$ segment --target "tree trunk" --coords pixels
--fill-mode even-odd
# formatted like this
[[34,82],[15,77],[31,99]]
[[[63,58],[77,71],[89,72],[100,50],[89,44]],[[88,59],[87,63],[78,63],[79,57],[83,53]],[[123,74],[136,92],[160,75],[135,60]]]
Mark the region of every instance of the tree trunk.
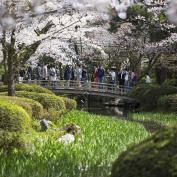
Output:
[[14,80],[13,68],[11,67],[12,63],[11,65],[12,62],[10,62],[9,64],[8,62],[9,67],[8,72],[8,96],[14,96],[15,95]]
[[8,48],[8,56],[7,60],[8,70],[8,96],[14,96],[15,94],[14,78],[14,74],[13,59],[14,61],[16,56],[15,55],[15,29],[13,29],[11,33],[11,42]]
[[8,74],[7,71],[7,56],[8,58],[7,54],[8,52],[7,51],[7,47],[6,34],[6,30],[3,30],[3,31],[2,35],[3,33],[2,38],[2,45],[3,59],[2,63],[3,63],[4,68],[5,72],[2,79],[3,82],[3,83],[7,85],[8,84],[8,80],[7,75]]

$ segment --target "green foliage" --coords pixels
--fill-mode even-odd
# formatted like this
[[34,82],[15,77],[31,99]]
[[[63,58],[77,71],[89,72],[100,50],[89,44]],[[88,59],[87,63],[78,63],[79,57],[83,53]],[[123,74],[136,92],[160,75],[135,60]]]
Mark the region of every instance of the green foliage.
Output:
[[158,102],[158,106],[161,110],[166,111],[173,112],[177,112],[177,94],[174,94],[170,95],[166,95],[159,98]]
[[12,150],[17,149],[15,148],[25,151],[27,151],[29,147],[30,146],[32,145],[30,141],[29,136],[28,138],[25,134],[17,132],[12,132],[1,130],[0,131],[0,149],[2,149],[6,152],[12,152]]
[[17,132],[15,131],[22,132],[23,132],[29,129],[31,125],[31,121],[29,116],[27,112],[21,107],[11,103],[6,102],[1,100],[0,103],[0,129],[11,132]]
[[54,64],[55,60],[55,59],[47,55],[43,55],[39,57],[39,61],[40,63],[45,65],[47,64],[51,65],[49,64]]
[[128,16],[132,17],[130,16],[136,16],[140,15],[141,16],[148,17],[149,15],[149,13],[147,7],[143,5],[136,4],[128,8],[128,12],[127,10]]
[[66,109],[69,110],[76,109],[77,105],[77,103],[74,99],[70,99],[66,97],[62,97],[62,98],[64,101]]
[[140,84],[142,85],[138,85],[129,93],[129,97],[130,96],[139,100],[142,107],[142,109],[147,110],[153,110],[157,108],[157,103],[159,98],[164,95],[172,94],[177,93],[177,88],[172,86],[168,86],[164,85],[164,86],[149,84]]
[[76,138],[75,142],[69,145],[64,145],[56,141],[60,135],[60,131],[47,131],[45,134],[41,133],[37,138],[36,146],[35,150],[29,154],[25,154],[18,151],[11,155],[6,156],[2,153],[0,153],[0,176],[7,177],[48,177],[46,176],[55,177],[105,177],[109,176],[112,164],[112,162],[116,159],[118,154],[125,150],[128,146],[138,142],[148,136],[148,134],[142,125],[121,120],[111,119],[111,117],[96,116],[88,113],[77,111],[72,111],[63,116],[63,118],[58,122],[57,126],[61,128],[68,124],[73,123],[77,125],[81,128],[81,134]]
[[45,88],[38,85],[32,84],[16,84],[15,87],[16,90],[18,91],[22,91],[35,92],[40,93],[55,94],[53,92]]
[[166,79],[163,83],[163,85],[169,86],[173,86],[177,87],[177,79]]
[[[23,91],[34,92],[41,93],[54,94],[53,92],[45,88],[35,84],[16,84],[15,86],[15,90],[18,91]],[[7,90],[7,85],[4,85],[0,86],[0,92],[6,92]]]
[[34,118],[31,123],[32,125],[33,130],[37,131],[37,132],[41,131],[41,126],[39,121],[38,120],[34,120]]
[[30,116],[31,117],[38,119],[40,119],[43,115],[43,106],[38,102],[31,99],[26,98],[14,97],[4,96],[0,96],[0,101],[4,101],[3,100],[10,102],[8,103],[13,103],[18,105],[25,109]]
[[177,129],[175,128],[171,128],[164,130],[160,131],[155,134],[150,138],[131,148],[127,151],[121,154],[118,159],[117,159],[113,165],[111,177],[158,177],[156,176],[163,177],[176,177],[177,175],[176,173],[177,169],[176,165],[177,163],[177,154],[176,150],[177,146]]
[[165,13],[166,12],[161,12],[159,15],[160,24],[161,23],[166,22],[167,21],[167,17]]
[[62,98],[55,95],[53,95],[45,93],[28,92],[24,91],[17,91],[16,94],[16,96],[20,97],[24,97],[27,98],[32,99],[42,104],[44,108],[44,109],[49,110],[51,108],[57,109],[55,110],[57,111],[66,110],[64,102]]
[[48,110],[44,111],[44,113],[43,118],[47,120],[53,121],[54,122],[60,118],[65,112],[66,110],[65,109],[57,111],[55,108],[49,108]]

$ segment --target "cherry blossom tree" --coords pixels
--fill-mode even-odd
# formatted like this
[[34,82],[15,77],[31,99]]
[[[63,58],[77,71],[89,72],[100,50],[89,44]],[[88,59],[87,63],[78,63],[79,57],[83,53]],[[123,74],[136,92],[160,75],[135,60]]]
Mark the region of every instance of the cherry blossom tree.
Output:
[[[1,40],[4,66],[7,78],[8,86],[8,95],[15,95],[14,84],[14,80],[15,76],[18,72],[19,68],[24,65],[24,64],[37,50],[43,41],[46,41],[53,36],[55,37],[55,34],[61,33],[67,28],[72,26],[79,21],[82,16],[78,15],[76,21],[64,21],[64,19],[60,20],[49,16],[50,14],[59,13],[60,7],[57,9],[53,9],[54,5],[53,7],[48,1],[47,3],[36,1],[15,1],[12,0],[8,1],[3,1],[0,5],[0,9],[1,9],[0,13],[1,35]],[[54,26],[58,27],[58,24],[60,24],[59,28],[52,32],[52,27]],[[47,20],[43,20],[47,16]],[[39,23],[39,21],[40,20],[43,22]],[[69,18],[72,18],[71,14]]]
[[[136,56],[134,61],[144,62],[144,59],[147,60],[148,65],[146,71],[149,71],[158,61],[162,55],[176,52],[176,34],[177,30],[176,26],[172,24],[168,17],[171,15],[169,12],[171,8],[175,8],[176,7],[173,1],[171,6],[167,1],[149,1],[146,0],[136,3],[127,9],[127,19],[121,19],[118,15],[113,15],[113,16],[110,22],[111,27],[110,30],[114,32],[117,32],[121,24],[128,23],[132,24],[132,29],[130,34],[128,34],[127,39],[128,39],[124,46],[128,45],[128,50],[124,51],[129,59],[133,58]],[[115,12],[111,14],[116,14]],[[134,41],[133,43],[130,41]]]
[[[116,60],[120,63],[128,59],[133,64],[135,60],[140,63],[144,57],[149,58],[149,65],[153,65],[161,52],[165,52],[164,48],[170,48],[170,50],[175,50],[175,41],[173,37],[176,32],[176,27],[168,22],[165,9],[168,9],[168,14],[169,18],[173,14],[170,10],[174,5],[169,6],[166,2],[160,0],[155,2],[146,0],[139,2],[135,0],[97,0],[99,1],[89,0],[82,1],[78,0],[66,0],[38,1],[31,0],[17,1],[11,0],[9,1],[3,1],[0,6],[0,33],[3,56],[3,61],[8,78],[9,90],[9,95],[14,95],[14,89],[13,87],[15,75],[23,64],[28,60],[36,62],[38,57],[42,55],[47,55],[60,61],[65,64],[72,63],[73,61],[99,58],[102,60]],[[118,31],[113,33],[107,30],[109,29],[108,21],[112,27]],[[110,10],[114,16],[110,21]],[[124,27],[129,23],[128,27]],[[159,37],[156,36],[160,33]]]
[[[20,44],[16,44],[16,34],[21,28],[23,21],[27,22],[26,20],[31,16],[41,13],[39,9],[38,10],[39,5],[37,1],[28,3],[30,2],[23,1],[25,2],[17,1],[3,1],[0,5],[0,20],[2,35],[1,44],[2,42],[3,61],[6,74],[8,83],[8,95],[12,96],[15,94],[14,85],[14,81],[15,73],[18,72],[19,67],[26,61],[30,58],[31,55],[35,52],[39,45],[40,45],[41,41],[36,41],[29,45],[27,45],[24,43]],[[44,27],[39,30],[38,31],[38,35],[46,34],[49,29],[54,25],[52,24],[54,23],[48,22]]]

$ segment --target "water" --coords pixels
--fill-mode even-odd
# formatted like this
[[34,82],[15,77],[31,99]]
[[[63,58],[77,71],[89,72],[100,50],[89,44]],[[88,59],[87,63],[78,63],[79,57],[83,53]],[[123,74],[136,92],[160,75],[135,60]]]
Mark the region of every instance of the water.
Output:
[[100,115],[106,116],[119,117],[117,116],[122,117],[127,117],[128,115],[128,110],[127,110],[124,108],[113,107],[109,107],[105,106],[106,107],[100,107],[90,106],[87,108],[83,106],[78,106],[78,109],[81,110],[86,111],[90,113]]
[[77,100],[78,108],[80,110],[87,111],[87,112],[99,115],[107,116],[118,117],[127,117],[128,115],[129,110],[127,108],[123,107],[109,106],[105,106],[104,102],[110,101],[110,98],[97,97],[93,96],[86,97],[82,96],[78,96],[76,100]]

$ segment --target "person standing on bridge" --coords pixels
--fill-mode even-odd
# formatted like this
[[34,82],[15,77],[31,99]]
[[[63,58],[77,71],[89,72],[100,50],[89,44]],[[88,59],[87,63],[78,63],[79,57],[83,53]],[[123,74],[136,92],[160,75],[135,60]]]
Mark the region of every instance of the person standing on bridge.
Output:
[[98,75],[99,83],[103,83],[104,81],[105,74],[105,70],[104,70],[103,66],[99,66],[98,71]]
[[70,83],[72,71],[69,65],[66,65],[66,67],[64,73],[64,80],[66,80],[67,81],[65,86],[69,87],[70,85]]
[[125,70],[121,70],[118,74],[118,78],[119,84],[120,86],[124,86],[125,80]]
[[110,83],[112,86],[111,85],[111,90],[115,90],[114,89],[116,81],[116,73],[113,68],[111,68],[109,73]]
[[103,66],[99,66],[98,70],[98,74],[99,88],[102,89],[103,89],[103,85],[102,84],[104,81],[105,74],[105,70],[104,70]]
[[56,81],[57,78],[56,71],[55,67],[52,65],[49,70],[50,76],[50,80],[52,81]]
[[85,65],[83,65],[82,70],[82,83],[85,88],[85,84],[87,83],[87,69]]
[[125,72],[125,80],[124,85],[125,87],[129,87],[129,73],[126,69]]
[[41,64],[38,63],[37,70],[37,80],[42,80],[43,78],[43,72]]
[[49,75],[48,70],[48,65],[47,64],[43,66],[43,73],[42,71],[43,75],[43,80],[48,80]]
[[25,69],[23,67],[21,70],[20,68],[19,75],[19,83],[22,83],[26,73],[25,74]]
[[79,87],[81,87],[80,81],[81,83],[82,79],[82,68],[80,64],[79,64],[76,69],[76,77],[78,84]]
[[151,79],[148,73],[146,73],[145,82],[146,84],[150,84],[151,83]]
[[68,64],[67,66],[66,64],[66,67],[64,73],[64,80],[70,81],[69,80],[71,79],[71,75],[72,73],[71,69]]
[[33,70],[31,65],[29,65],[27,69],[27,77],[30,82],[32,78],[32,76]]
[[130,75],[130,85],[131,87],[135,86],[137,78],[135,72],[133,70]]
[[94,68],[92,76],[92,80],[91,81],[93,82],[92,85],[93,88],[97,88],[97,83],[99,79],[98,76],[98,69],[95,65]]

